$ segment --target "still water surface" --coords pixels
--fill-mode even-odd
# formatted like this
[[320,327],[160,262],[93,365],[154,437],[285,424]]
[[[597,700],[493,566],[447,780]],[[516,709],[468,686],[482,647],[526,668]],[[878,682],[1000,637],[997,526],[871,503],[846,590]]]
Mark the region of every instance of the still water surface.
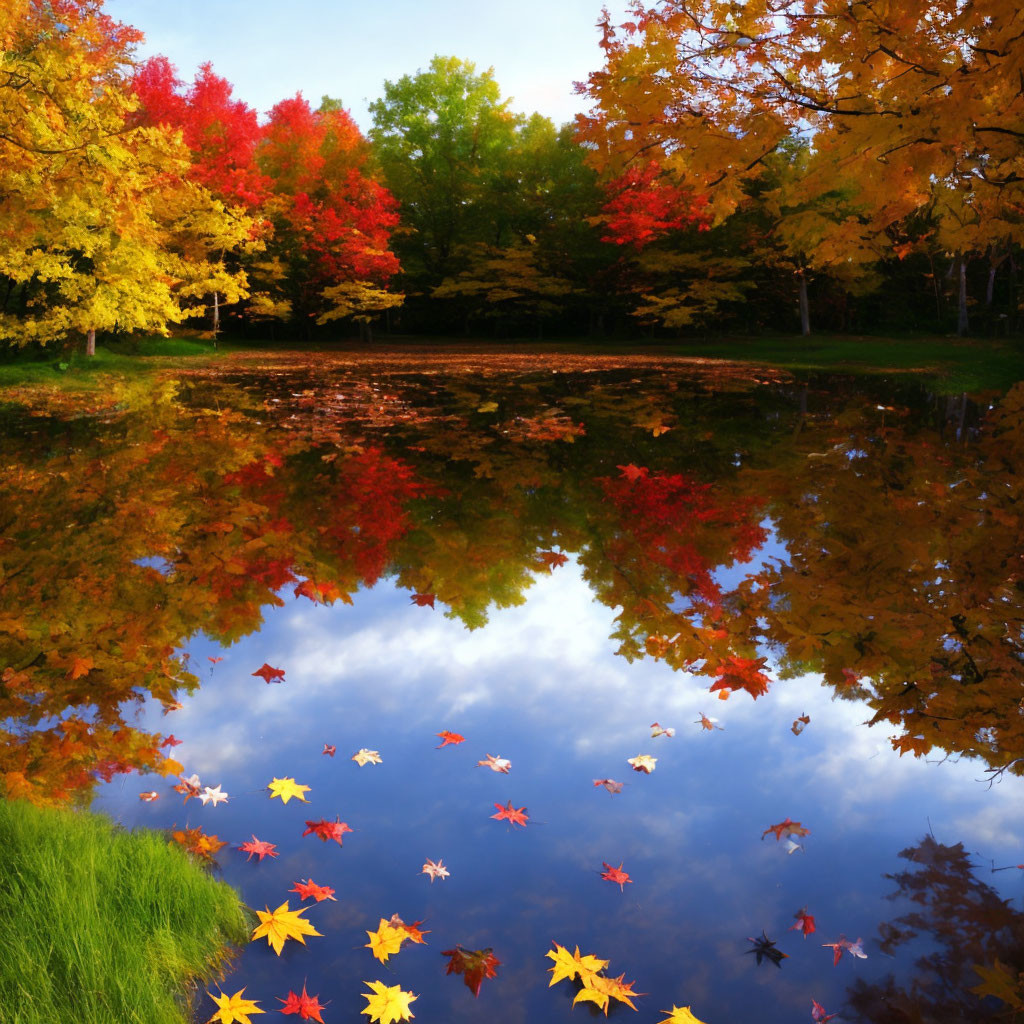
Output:
[[[370,979],[414,991],[416,1021],[560,1022],[592,1017],[568,980],[548,988],[552,942],[611,961],[606,974],[634,982],[637,1021],[654,1022],[681,1005],[709,1024],[812,1021],[812,999],[844,1021],[911,1022],[1000,1020],[1006,1006],[974,994],[976,963],[1024,970],[1022,783],[1022,535],[1019,469],[1024,452],[1024,388],[1002,395],[940,397],[913,383],[638,367],[540,373],[283,363],[118,392],[104,409],[22,408],[8,414],[6,578],[0,632],[7,656],[4,780],[9,792],[56,804],[86,797],[127,826],[202,830],[227,842],[214,867],[256,910],[303,902],[291,887],[306,878],[335,889],[336,901],[304,902],[319,936],[288,943],[278,958],[262,939],[245,948],[224,985],[274,1012],[290,991],[318,994],[327,1024],[360,1019]],[[395,913],[428,933],[381,965],[366,947],[367,932]],[[491,947],[500,965],[475,998],[440,952]],[[158,770],[165,755],[229,795],[227,803],[187,801]],[[286,776],[309,788],[306,802],[272,800],[266,785]],[[347,822],[343,847],[302,832],[322,819]],[[787,957],[777,966],[748,953],[763,931]],[[277,856],[249,860],[236,847],[254,837],[275,845]],[[507,802],[529,814],[525,827],[491,818]],[[839,939],[861,939],[866,958],[832,955]],[[778,839],[767,829],[789,819],[809,831]],[[490,754],[512,762],[506,774],[477,765]],[[620,863],[631,879],[621,887],[600,875]],[[451,873],[433,882],[421,870],[429,857]],[[657,759],[650,775],[626,763],[642,753]],[[277,684],[252,674],[265,664],[285,672]],[[362,748],[380,752],[379,765],[350,760]],[[610,1016],[631,1021],[635,1011],[613,1000]],[[805,907],[817,931],[792,930]],[[465,737],[438,750],[443,729]],[[201,994],[197,1021],[216,1008]]]

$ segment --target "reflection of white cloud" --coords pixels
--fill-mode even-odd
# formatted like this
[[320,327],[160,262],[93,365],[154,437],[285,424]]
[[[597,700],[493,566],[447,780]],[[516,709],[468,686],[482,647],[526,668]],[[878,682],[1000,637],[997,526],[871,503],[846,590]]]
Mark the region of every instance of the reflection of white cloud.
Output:
[[989,849],[993,847],[1002,847],[1015,852],[1013,856],[1020,861],[1024,852],[1024,828],[1021,824],[1020,813],[1020,787],[1015,785],[1000,789],[996,785],[990,792],[986,806],[960,815],[953,822],[953,834],[948,837],[936,836],[940,840],[951,844],[961,840],[969,850],[974,848]]

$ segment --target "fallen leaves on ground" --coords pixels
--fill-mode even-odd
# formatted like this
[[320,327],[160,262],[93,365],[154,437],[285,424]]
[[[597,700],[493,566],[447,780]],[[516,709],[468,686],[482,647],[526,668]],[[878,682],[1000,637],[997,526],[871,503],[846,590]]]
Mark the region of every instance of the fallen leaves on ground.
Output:
[[622,861],[617,868],[613,867],[606,862],[602,862],[605,871],[601,874],[601,878],[620,885],[620,890],[624,892],[624,884],[628,883],[632,884],[632,880],[626,872],[622,870]]
[[370,764],[382,764],[382,759],[378,751],[365,748],[361,748],[357,753],[352,756],[351,760],[355,761],[360,767]]
[[592,780],[595,787],[602,786],[611,794],[616,794],[621,792],[624,784],[608,778]]
[[244,988],[229,997],[222,992],[215,996],[211,993],[207,993],[218,1007],[218,1012],[213,1015],[208,1023],[218,1022],[218,1024],[251,1024],[249,1015],[266,1012],[258,1007],[255,1001],[243,998]]
[[179,830],[172,833],[172,839],[187,851],[206,861],[212,860],[213,855],[227,845],[226,841],[222,841],[215,835],[207,835],[198,827],[189,829]]
[[518,808],[513,808],[511,800],[505,805],[495,803],[494,806],[498,809],[498,813],[489,817],[499,820],[507,820],[514,825],[526,825],[529,817],[526,813],[526,807]]
[[304,795],[311,787],[299,784],[298,785],[293,777],[279,778],[274,777],[267,787],[271,793],[271,799],[278,796],[285,805],[293,797],[303,802],[309,802]]
[[465,738],[461,735],[447,730],[443,730],[436,735],[444,741],[434,749],[440,749],[448,745],[456,745],[464,742]]
[[419,998],[410,991],[403,991],[399,985],[387,986],[382,982],[376,981],[363,982],[371,989],[373,994],[362,993],[369,1003],[360,1013],[368,1015],[371,1022],[378,1024],[391,1024],[412,1019],[415,1015],[411,1012],[410,1003]]
[[624,983],[624,974],[612,979],[599,973],[608,967],[610,962],[589,954],[581,957],[577,946],[573,955],[555,941],[553,951],[547,951],[546,956],[554,961],[549,987],[564,979],[578,979],[581,986],[573,1001],[574,1005],[579,1002],[592,1002],[607,1015],[611,998],[621,1002],[636,1010],[631,998],[639,994],[632,990],[633,982]]
[[437,878],[443,879],[450,876],[450,872],[444,867],[442,858],[435,862],[428,858],[424,864],[421,873],[430,875],[430,880],[431,884]]
[[252,676],[263,678],[267,684],[275,683],[279,683],[284,680],[285,672],[283,669],[275,668],[265,662],[259,669],[252,673]]
[[290,891],[295,892],[300,895],[300,899],[315,898],[317,903],[327,900],[336,901],[335,892],[333,888],[317,884],[311,878],[304,881],[296,882]]
[[510,770],[511,765],[510,761],[499,756],[487,754],[485,759],[477,762],[477,766],[489,767],[493,771],[507,774]]
[[252,940],[265,936],[279,957],[287,939],[294,939],[305,945],[305,935],[320,936],[311,923],[300,916],[310,908],[300,908],[294,911],[290,910],[288,900],[272,912],[266,906],[264,912],[256,911],[257,915],[261,922],[253,932]]
[[470,951],[458,944],[454,949],[443,951],[441,955],[449,958],[445,975],[454,973],[463,975],[465,985],[478,997],[483,980],[496,977],[496,968],[502,963],[494,956],[491,947]]
[[651,732],[651,738],[656,738],[663,735],[670,738],[675,736],[675,729],[671,727],[663,727],[657,721],[651,724],[652,734]]
[[757,964],[761,964],[762,960],[767,959],[777,967],[781,967],[781,959],[789,958],[787,954],[776,948],[774,941],[769,939],[763,930],[760,938],[747,937],[749,942],[753,943],[753,948],[744,952],[756,955]]
[[800,822],[794,822],[788,816],[784,821],[768,827],[762,834],[762,840],[770,833],[774,834],[778,842],[785,836],[797,835],[804,836],[809,834],[809,829],[802,826]]
[[627,759],[627,763],[632,767],[634,771],[641,772],[649,774],[655,770],[657,758],[644,754],[640,754],[635,757]]
[[822,944],[823,948],[832,948],[834,956],[833,962],[833,966],[836,966],[842,958],[844,951],[854,957],[866,959],[868,955],[863,951],[862,944],[862,939],[858,938],[855,942],[851,942],[841,935],[839,939],[833,943],[826,943]]
[[810,717],[804,713],[792,722],[791,730],[795,735],[799,735],[810,721]]
[[248,854],[247,861],[255,854],[260,862],[266,856],[273,858],[277,858],[276,845],[271,843],[260,840],[253,834],[251,840],[239,845],[238,849]]
[[324,1024],[321,1013],[325,1006],[320,1004],[318,996],[309,996],[304,983],[301,995],[289,990],[287,999],[276,998],[284,1004],[279,1010],[284,1015],[297,1014],[304,1020],[313,1020],[320,1024]]
[[343,846],[343,834],[354,831],[348,824],[339,820],[331,821],[322,819],[318,821],[305,820],[307,827],[302,836],[313,834],[317,835],[322,841],[335,840],[339,846]]
[[813,916],[807,913],[806,906],[795,914],[796,922],[794,925],[790,926],[789,930],[801,930],[804,938],[816,930],[815,920]]

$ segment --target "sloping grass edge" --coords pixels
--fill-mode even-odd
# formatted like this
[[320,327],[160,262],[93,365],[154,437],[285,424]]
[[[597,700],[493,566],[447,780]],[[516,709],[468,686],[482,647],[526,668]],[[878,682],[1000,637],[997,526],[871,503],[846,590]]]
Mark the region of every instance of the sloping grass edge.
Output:
[[0,800],[0,917],[6,928],[0,952],[0,1006],[5,1024],[112,1024],[184,1024],[188,1019],[187,995],[194,985],[219,975],[233,947],[245,943],[249,928],[236,890],[210,876],[181,850],[170,847],[164,835],[148,830],[124,831],[108,818],[86,811],[39,808],[26,803]]

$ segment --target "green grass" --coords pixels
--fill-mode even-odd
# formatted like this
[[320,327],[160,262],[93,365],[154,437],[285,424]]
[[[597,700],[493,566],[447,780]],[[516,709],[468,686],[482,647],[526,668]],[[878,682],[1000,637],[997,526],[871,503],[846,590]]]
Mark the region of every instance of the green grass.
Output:
[[236,891],[209,876],[156,831],[122,832],[109,819],[84,811],[41,809],[22,802],[0,801],[0,914],[5,934],[0,950],[0,1019],[6,1024],[179,1024],[188,1020],[186,994],[194,983],[216,976],[230,945],[243,943],[249,931]]

